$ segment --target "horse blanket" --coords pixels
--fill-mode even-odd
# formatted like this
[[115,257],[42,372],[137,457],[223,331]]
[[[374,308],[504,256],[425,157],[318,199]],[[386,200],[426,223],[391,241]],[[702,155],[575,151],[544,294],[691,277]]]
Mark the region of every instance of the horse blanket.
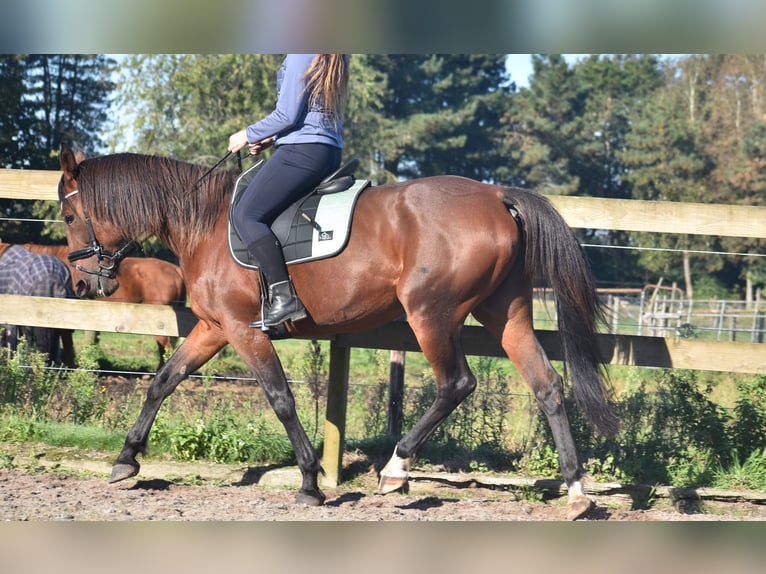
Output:
[[[0,293],[18,295],[66,298],[76,298],[72,285],[71,274],[66,264],[53,255],[33,253],[20,246],[3,244],[0,249]],[[40,351],[48,354],[50,362],[58,362],[61,353],[61,361],[69,367],[74,367],[74,352],[72,344],[72,331],[65,329],[27,328],[8,326],[5,335],[7,339],[6,343],[11,350],[15,350],[19,337],[24,336]],[[63,346],[59,347],[59,338]]]
[[35,296],[75,298],[69,268],[59,259],[53,255],[43,254],[35,254],[17,245],[10,245],[0,257],[0,293]]

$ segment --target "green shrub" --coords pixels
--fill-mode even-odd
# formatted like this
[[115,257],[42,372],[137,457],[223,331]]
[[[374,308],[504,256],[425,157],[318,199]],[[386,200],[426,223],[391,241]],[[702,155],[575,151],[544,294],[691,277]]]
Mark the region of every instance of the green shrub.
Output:
[[713,465],[727,463],[731,450],[727,429],[729,416],[724,409],[709,400],[710,388],[698,389],[696,371],[661,370],[655,380],[655,390],[649,391],[645,383],[624,398],[620,410],[622,428],[615,446],[617,460],[628,476],[634,481],[688,486],[703,484],[710,480]]
[[71,371],[68,377],[66,387],[70,406],[68,418],[75,424],[84,424],[90,422],[101,421],[108,405],[106,397],[106,389],[101,385],[98,375],[98,363],[100,352],[96,346],[87,346],[80,351],[77,358],[78,369]]
[[746,459],[761,449],[766,443],[766,375],[760,375],[749,381],[743,381],[738,387],[738,398],[736,402],[731,429],[732,445],[739,455],[740,459]]
[[153,427],[152,434],[154,448],[166,449],[175,460],[184,461],[209,460],[221,463],[257,463],[274,462],[285,463],[292,460],[292,447],[284,432],[277,431],[264,421],[252,422],[244,422],[236,420],[228,414],[200,418],[190,421],[183,420],[174,422],[159,418]]
[[[609,439],[594,436],[588,425],[574,406],[570,392],[565,399],[574,438],[586,468],[595,478],[653,484],[670,484],[676,486],[708,485],[717,466],[726,465],[731,461],[730,414],[710,400],[711,387],[700,389],[696,371],[674,370],[658,370],[651,381],[644,380],[626,389],[614,402],[620,421],[620,430],[615,438]],[[553,445],[552,436],[545,418],[541,413],[538,417],[538,429],[541,439],[538,444]]]
[[[569,389],[565,398],[571,429],[585,468],[596,480],[657,484],[766,488],[766,376],[760,375],[738,383],[735,408],[725,410],[712,401],[713,391],[692,371],[664,370],[640,371],[627,369],[615,404],[622,427],[615,439],[598,438],[574,406]],[[144,394],[130,394],[119,404],[110,405],[99,377],[102,351],[97,347],[85,347],[78,355],[81,371],[47,369],[44,356],[30,351],[22,344],[15,355],[0,354],[0,442],[40,441],[67,446],[116,449],[138,413]],[[546,419],[507,361],[472,357],[468,361],[477,378],[477,389],[441,426],[421,451],[419,460],[465,471],[516,470],[530,476],[560,477],[558,458]],[[208,460],[227,463],[287,463],[295,458],[285,432],[255,385],[250,400],[212,392],[205,382],[201,393],[175,393],[167,400],[153,428],[149,446],[178,460]],[[358,350],[354,356],[354,370],[364,373],[361,384],[355,378],[349,387],[346,436],[349,444],[376,458],[390,455],[394,439],[385,435],[387,410],[387,351]],[[319,342],[294,345],[293,368],[305,381],[291,383],[301,420],[316,447],[321,446],[326,404],[327,358]],[[438,392],[430,371],[422,369],[420,384],[407,383],[404,400],[404,431],[409,430],[432,405]],[[408,360],[409,378],[414,379],[416,360]]]
[[29,348],[25,340],[21,340],[16,351],[11,355],[3,354],[3,359],[0,363],[0,395],[2,399],[0,409],[43,420],[54,420],[59,416],[62,405],[67,404],[66,389],[66,372],[48,367],[46,355]]

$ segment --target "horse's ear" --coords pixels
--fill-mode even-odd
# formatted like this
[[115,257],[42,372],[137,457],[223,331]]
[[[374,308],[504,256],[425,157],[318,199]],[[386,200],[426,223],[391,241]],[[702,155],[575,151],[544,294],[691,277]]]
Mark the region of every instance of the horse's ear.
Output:
[[73,151],[69,145],[62,143],[59,156],[60,164],[63,174],[63,181],[66,194],[77,189],[76,174],[78,161]]
[[69,145],[62,143],[59,156],[61,169],[64,173],[71,176],[75,171],[78,161],[73,151]]

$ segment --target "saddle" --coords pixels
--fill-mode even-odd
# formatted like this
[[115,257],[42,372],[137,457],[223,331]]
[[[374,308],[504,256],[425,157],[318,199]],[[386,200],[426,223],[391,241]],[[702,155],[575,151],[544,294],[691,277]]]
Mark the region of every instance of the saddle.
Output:
[[[359,196],[370,184],[369,180],[356,180],[353,174],[360,161],[355,157],[328,176],[310,193],[288,207],[271,225],[271,229],[280,242],[288,265],[334,256],[346,246],[354,207]],[[244,190],[265,161],[261,159],[241,174],[236,182],[229,209],[228,238],[230,254],[239,265],[256,270],[259,265],[246,248],[231,221],[234,210]]]

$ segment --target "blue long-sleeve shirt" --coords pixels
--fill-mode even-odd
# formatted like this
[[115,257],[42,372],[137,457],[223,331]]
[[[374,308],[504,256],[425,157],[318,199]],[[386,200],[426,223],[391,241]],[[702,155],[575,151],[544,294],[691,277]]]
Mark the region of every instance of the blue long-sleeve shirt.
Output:
[[325,143],[339,148],[343,147],[341,123],[330,118],[321,110],[321,102],[316,102],[309,108],[305,76],[316,54],[288,54],[284,60],[277,74],[277,102],[275,110],[261,120],[247,127],[246,131],[248,142],[254,143],[275,135],[275,145],[298,143]]

